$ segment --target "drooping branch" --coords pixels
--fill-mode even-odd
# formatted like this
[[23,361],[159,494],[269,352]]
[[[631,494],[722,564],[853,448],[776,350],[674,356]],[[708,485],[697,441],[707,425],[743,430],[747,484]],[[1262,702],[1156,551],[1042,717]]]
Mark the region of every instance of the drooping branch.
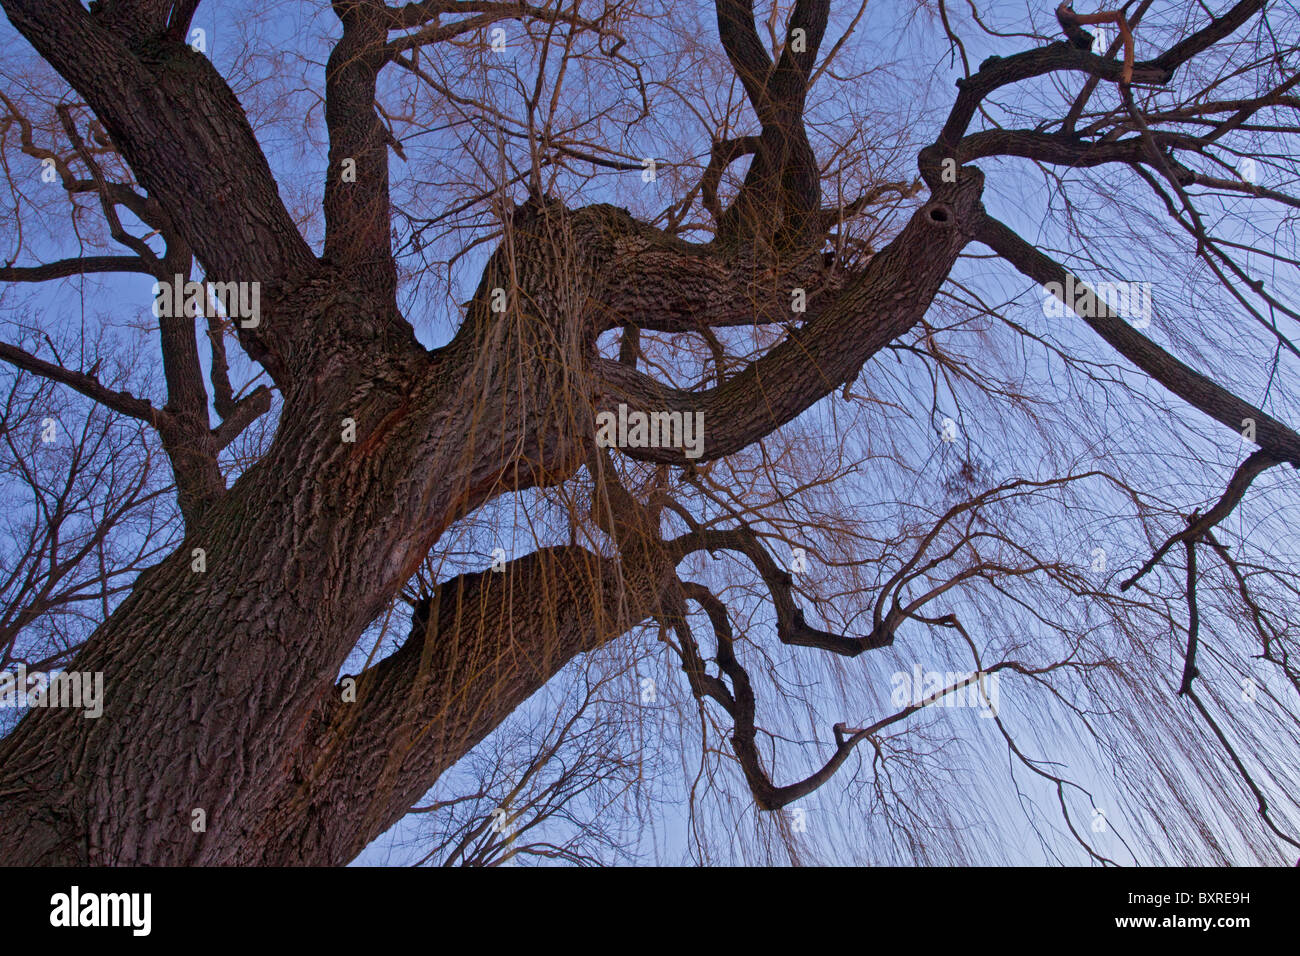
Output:
[[1257,812],[1268,828],[1278,837],[1295,848],[1300,849],[1300,840],[1282,831],[1272,819],[1266,797],[1249,772],[1225,734],[1195,691],[1189,688],[1186,694],[1212,731],[1231,760],[1239,775],[1255,798]]
[[[979,683],[987,676],[1005,670],[1031,675],[1038,671],[1016,661],[1001,661],[865,727],[852,728],[838,722],[831,728],[834,746],[831,754],[819,768],[805,778],[786,785],[776,785],[764,767],[757,745],[757,699],[748,673],[737,658],[726,605],[706,587],[694,582],[677,580],[681,598],[669,619],[680,639],[684,668],[692,679],[692,686],[698,697],[707,696],[721,705],[734,722],[731,743],[756,805],[761,810],[777,810],[818,789],[831,779],[861,742],[872,739],[882,730],[970,685]],[[708,616],[715,640],[717,665],[730,682],[730,690],[722,680],[703,672],[703,663],[685,617],[685,600],[696,602]],[[950,626],[956,619],[950,615],[936,622]]]
[[1156,566],[1166,553],[1178,543],[1194,543],[1199,540],[1231,513],[1241,500],[1253,480],[1264,471],[1281,462],[1265,450],[1256,450],[1235,471],[1223,495],[1204,515],[1193,514],[1189,520],[1186,528],[1170,537],[1139,570],[1121,584],[1120,591],[1126,591]]
[[[1128,360],[1171,392],[1220,423],[1239,432],[1247,422],[1254,421],[1257,445],[1274,458],[1300,467],[1300,437],[1293,430],[1183,363],[1144,336],[1122,317],[1114,312],[1081,280],[1073,279],[1074,286],[1082,291],[1078,302],[1065,302],[1066,306],[1077,311],[1084,322]],[[1044,286],[1056,283],[1056,288],[1064,290],[1071,278],[1064,267],[996,219],[986,216],[976,230],[976,237],[1025,275]]]
[[680,561],[689,554],[700,551],[732,551],[746,556],[761,576],[769,592],[777,618],[777,636],[785,645],[815,648],[852,658],[866,651],[887,646],[894,640],[893,630],[897,622],[892,619],[877,625],[870,634],[860,637],[849,637],[821,630],[808,624],[801,609],[794,602],[792,576],[780,567],[764,547],[758,535],[747,524],[735,528],[694,531],[666,543],[674,561]]
[[1196,539],[1185,539],[1186,563],[1186,594],[1189,610],[1188,637],[1184,658],[1184,664],[1178,692],[1179,696],[1191,694],[1193,680],[1201,674],[1196,666],[1196,656],[1198,648],[1200,619],[1197,586]]

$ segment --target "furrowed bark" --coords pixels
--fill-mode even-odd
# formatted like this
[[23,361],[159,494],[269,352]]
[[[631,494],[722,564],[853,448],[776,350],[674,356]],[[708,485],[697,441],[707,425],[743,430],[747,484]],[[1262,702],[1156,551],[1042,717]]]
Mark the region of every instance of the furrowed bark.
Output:
[[384,297],[391,299],[396,293],[396,266],[392,257],[390,236],[388,146],[391,137],[374,108],[378,73],[388,58],[384,48],[390,16],[381,2],[366,2],[334,5],[344,26],[343,38],[333,49],[326,68],[325,114],[330,137],[329,167],[323,196],[326,221],[325,257],[336,265],[346,266]]
[[[280,865],[311,861],[344,865],[374,838],[402,817],[460,755],[469,751],[577,654],[595,649],[629,629],[640,617],[624,599],[622,570],[617,559],[601,557],[578,547],[545,548],[508,564],[501,573],[486,571],[450,580],[437,591],[427,628],[416,625],[399,651],[356,676],[356,702],[343,701],[343,686],[330,688],[312,715],[307,736],[290,776],[272,803],[258,838],[248,842],[246,863]],[[357,796],[358,780],[365,781],[366,795]]]
[[[456,518],[501,492],[566,476],[579,462],[580,448],[550,417],[565,406],[565,357],[548,351],[556,339],[528,322],[470,325],[457,340],[434,356],[415,349],[395,356],[373,351],[339,364],[334,374],[289,391],[279,431],[270,449],[189,532],[179,551],[141,576],[132,593],[95,633],[69,668],[105,674],[104,715],[92,721],[71,709],[34,709],[0,745],[0,841],[9,863],[180,864],[231,862],[247,851],[268,813],[268,786],[301,745],[312,707],[328,690],[361,632],[409,578],[443,530]],[[337,282],[315,309],[303,295],[293,303],[306,320],[338,325],[366,304],[365,295],[340,296]],[[484,400],[474,404],[461,401],[465,381],[482,382]],[[200,808],[207,816],[206,833],[190,831],[190,814]],[[191,554],[196,547],[206,552],[206,572],[192,571]],[[356,441],[341,440],[345,417],[355,420]]]

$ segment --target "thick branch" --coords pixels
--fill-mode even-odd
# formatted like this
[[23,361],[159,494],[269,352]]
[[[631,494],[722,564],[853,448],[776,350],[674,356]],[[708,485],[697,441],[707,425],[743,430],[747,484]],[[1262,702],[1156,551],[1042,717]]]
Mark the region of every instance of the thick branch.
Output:
[[1264,7],[1265,0],[1241,0],[1230,11],[1152,60],[1131,65],[1093,54],[1064,40],[1007,57],[989,57],[981,66],[980,70],[969,78],[958,80],[959,94],[927,164],[921,169],[928,183],[938,177],[938,160],[953,150],[964,135],[984,99],[1000,87],[1057,71],[1075,71],[1116,83],[1132,81],[1141,84],[1164,85],[1170,81],[1176,68],[1233,32]]
[[891,644],[894,637],[892,620],[861,637],[849,637],[817,629],[808,624],[801,609],[794,602],[792,576],[779,566],[750,527],[742,526],[724,530],[702,530],[689,533],[667,543],[673,560],[679,562],[688,554],[703,550],[711,551],[726,550],[745,555],[760,574],[770,594],[777,617],[778,638],[786,645],[816,648],[848,657],[855,657],[867,650],[876,649]]
[[[345,863],[379,833],[403,816],[451,764],[501,723],[524,700],[554,676],[575,654],[595,648],[632,627],[644,614],[628,605],[617,562],[574,546],[546,548],[509,563],[504,571],[467,574],[442,584],[416,619],[410,635],[397,652],[355,677],[355,703],[341,699],[348,684],[333,689],[314,717],[293,790],[275,797],[261,840],[259,862],[274,863],[309,858]],[[370,780],[371,801],[356,800],[355,780]],[[330,839],[343,841],[322,851],[317,844]],[[329,828],[314,825],[325,814],[332,818]]]
[[390,302],[396,291],[396,269],[391,250],[388,153],[391,136],[375,109],[377,75],[389,57],[385,49],[387,14],[376,0],[366,2],[335,5],[343,24],[343,36],[332,51],[326,67],[325,116],[330,138],[329,169],[325,185],[324,208],[326,223],[325,256],[332,263],[353,272]]
[[786,46],[775,68],[759,41],[750,0],[717,0],[716,5],[720,39],[763,127],[755,154],[738,196],[719,221],[719,237],[728,238],[738,236],[771,238],[783,249],[816,242],[820,199],[820,177],[817,159],[808,141],[803,118],[809,78],[824,33],[829,12],[829,0],[797,0],[792,12]]
[[[271,171],[238,100],[208,59],[183,44],[160,39],[171,4],[156,3],[116,4],[98,17],[71,0],[0,0],[11,22],[46,61],[52,64],[95,112],[146,192],[155,198],[183,241],[193,250],[213,281],[268,281],[312,269],[315,260],[280,199]],[[265,322],[239,330],[251,355],[266,362],[273,375],[285,375],[285,362],[312,353],[294,343],[315,330],[299,322]]]
[[0,266],[0,281],[27,282],[40,282],[77,275],[112,273],[136,273],[156,275],[158,269],[137,256],[110,256],[106,255],[65,259],[34,266]]
[[[1249,419],[1256,422],[1256,443],[1276,459],[1300,466],[1300,437],[1293,430],[1181,362],[1140,333],[1126,320],[1109,309],[1083,282],[1075,279],[1076,287],[1085,290],[1078,303],[1064,303],[1072,309],[1079,308],[1083,320],[1108,343],[1136,366],[1170,391],[1215,420],[1238,432]],[[977,237],[1026,276],[1043,285],[1059,283],[1058,288],[1066,288],[1069,275],[1063,266],[1039,250],[998,220],[987,216],[977,231]]]
[[[863,273],[840,293],[824,312],[723,385],[699,393],[671,388],[625,365],[601,359],[593,363],[599,376],[597,408],[615,412],[621,402],[631,411],[665,411],[704,414],[703,461],[723,457],[773,432],[853,377],[867,360],[921,319],[971,235],[967,230],[983,216],[978,200],[984,177],[976,168],[967,167],[957,184],[946,184],[936,192],[936,200],[917,211],[899,235],[870,261]],[[681,448],[622,448],[623,453],[639,459],[684,464],[690,461]]]
[[223,420],[213,431],[213,440],[216,452],[224,449],[254,421],[269,410],[271,406],[271,391],[264,386],[258,386],[255,390],[234,404]]
[[752,0],[716,0],[715,9],[719,35],[723,48],[755,111],[762,120],[768,115],[766,92],[767,77],[772,67],[772,62],[759,37],[755,23]]

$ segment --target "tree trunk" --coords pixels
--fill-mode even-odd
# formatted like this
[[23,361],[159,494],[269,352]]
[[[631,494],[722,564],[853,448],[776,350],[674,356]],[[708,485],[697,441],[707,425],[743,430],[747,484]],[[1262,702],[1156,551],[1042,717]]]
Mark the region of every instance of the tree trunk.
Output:
[[[433,358],[415,346],[395,360],[380,354],[335,364],[334,371],[286,396],[281,427],[267,456],[249,469],[188,534],[177,552],[141,576],[132,593],[96,632],[69,669],[104,673],[104,713],[96,720],[67,709],[34,709],[0,745],[0,838],[8,863],[183,864],[236,862],[272,808],[267,803],[303,741],[309,716],[331,692],[340,667],[361,633],[403,586],[440,535],[455,518],[500,492],[566,476],[578,462],[559,437],[542,415],[562,404],[554,392],[561,355],[539,362],[529,335],[512,334],[498,322],[484,352],[476,324]],[[332,297],[318,309],[295,303],[303,320],[352,325],[358,303]],[[344,862],[321,847],[324,857],[300,856],[295,862]],[[206,572],[192,571],[192,550],[205,551]],[[195,810],[205,811],[206,833],[190,831]],[[355,442],[344,441],[345,418],[355,420]],[[477,385],[482,397],[465,400]],[[473,436],[491,436],[474,448]]]

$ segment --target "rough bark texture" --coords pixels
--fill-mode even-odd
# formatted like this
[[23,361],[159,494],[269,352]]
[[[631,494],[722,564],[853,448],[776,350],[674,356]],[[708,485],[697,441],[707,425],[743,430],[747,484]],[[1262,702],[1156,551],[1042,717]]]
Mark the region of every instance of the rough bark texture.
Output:
[[[980,204],[984,176],[972,166],[942,177],[939,160],[1008,152],[1071,159],[1066,143],[1028,139],[960,141],[983,96],[1004,84],[1059,69],[1112,77],[1119,65],[1058,43],[990,66],[964,85],[952,119],[921,164],[932,193],[890,244],[850,277],[821,275],[817,169],[802,124],[803,101],[829,5],[798,2],[791,24],[808,30],[808,52],[771,63],[758,40],[749,3],[718,2],[720,37],[763,126],[747,182],[709,245],[687,245],[608,205],[573,209],[538,198],[514,210],[509,239],[490,260],[461,331],[446,348],[424,351],[394,304],[396,273],[389,247],[387,141],[372,103],[386,35],[402,20],[379,3],[336,3],[344,32],[326,71],[331,178],[325,187],[326,255],[318,261],[293,225],[239,103],[208,61],[179,42],[172,3],[109,1],[90,13],[72,0],[3,0],[12,23],[88,103],[210,279],[263,283],[261,324],[238,331],[242,347],[268,370],[284,398],[281,423],[268,452],[226,491],[212,461],[223,434],[208,434],[192,340],[163,324],[171,411],[194,426],[179,444],[199,457],[185,465],[187,534],[179,550],[145,574],[69,667],[104,672],[111,688],[98,721],[69,710],[34,710],[0,745],[0,857],[11,863],[174,864],[345,863],[410,807],[435,779],[578,653],[600,646],[674,601],[663,554],[637,552],[634,529],[615,527],[621,562],[577,547],[548,548],[513,562],[505,574],[474,574],[443,585],[425,627],[359,679],[357,703],[344,703],[335,679],[347,655],[453,521],[505,492],[564,480],[591,459],[595,412],[616,407],[705,412],[704,460],[725,456],[771,433],[857,374],[864,362],[920,321],[966,244],[982,239],[1040,282],[1060,274],[991,226]],[[628,365],[596,357],[596,335],[624,324],[666,330],[783,320],[793,287],[810,288],[808,320],[762,359],[708,392],[679,392]],[[1104,337],[1175,392],[1227,423],[1250,409],[1133,333],[1103,318],[1095,324]],[[1291,430],[1260,415],[1260,434],[1286,459],[1300,449]],[[1191,52],[1181,49],[1136,69],[1137,78],[1165,77]],[[687,464],[679,448],[628,450],[646,460]],[[344,158],[356,159],[359,187],[350,190],[334,177]],[[512,307],[500,314],[489,307],[493,289],[508,289]],[[191,549],[206,550],[206,572],[191,571]],[[206,833],[191,832],[193,810],[206,812]],[[355,422],[355,442],[343,441],[346,419]]]

